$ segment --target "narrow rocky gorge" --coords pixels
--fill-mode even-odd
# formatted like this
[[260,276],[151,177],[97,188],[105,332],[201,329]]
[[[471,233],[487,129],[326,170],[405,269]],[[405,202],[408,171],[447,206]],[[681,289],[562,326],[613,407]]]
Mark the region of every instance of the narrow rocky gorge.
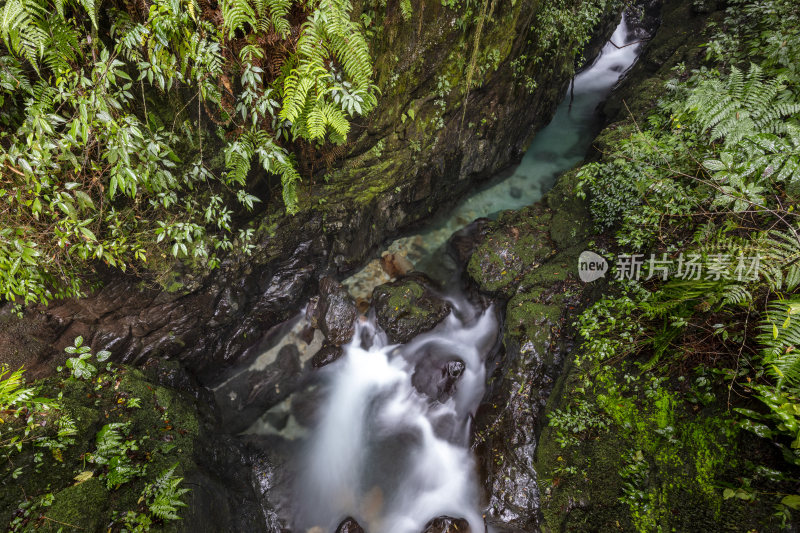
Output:
[[[376,111],[355,128],[360,133],[312,174],[308,197],[297,215],[289,216],[268,210],[256,221],[259,236],[252,256],[229,258],[218,271],[200,272],[181,267],[159,281],[107,271],[99,275],[103,283],[86,297],[28,309],[20,319],[9,304],[0,308],[0,346],[13,362],[24,363],[37,376],[46,376],[65,359],[62,352],[80,334],[95,351],[109,350],[115,362],[145,369],[136,379],[167,397],[190,432],[181,460],[194,489],[180,530],[289,531],[386,532],[410,517],[393,509],[388,486],[404,484],[389,465],[377,461],[369,490],[354,486],[350,516],[338,516],[295,488],[305,472],[296,455],[312,436],[326,435],[321,419],[336,419],[325,409],[338,398],[331,392],[337,379],[357,389],[361,375],[336,374],[352,366],[355,350],[387,358],[381,369],[396,378],[367,410],[379,412],[400,386],[397,352],[408,359],[409,395],[420,398],[418,419],[393,421],[409,431],[375,437],[374,448],[386,447],[400,463],[430,440],[463,460],[456,511],[412,519],[413,528],[428,533],[581,530],[611,527],[619,514],[605,492],[541,484],[559,459],[545,417],[569,399],[571,364],[578,342],[572,321],[604,291],[604,280],[583,284],[576,275],[579,254],[602,243],[585,200],[576,195],[577,169],[562,173],[539,202],[476,220],[452,235],[445,248],[450,281],[419,270],[404,257],[383,260],[383,273],[392,281],[375,284],[367,301],[350,295],[346,278],[369,262],[395,238],[410,234],[509,167],[519,163],[537,132],[549,122],[573,81],[573,66],[558,54],[519,69],[514,58],[536,55],[538,2],[499,4],[480,41],[462,31],[456,17],[438,1],[422,1],[408,20],[394,7],[375,15],[373,41],[377,82],[384,94]],[[699,58],[704,28],[720,11],[683,0],[642,3],[625,15],[634,19],[629,44],[641,41],[642,56],[602,106],[604,127],[584,160],[598,160],[618,130],[647,113],[672,66]],[[474,331],[475,350],[481,354],[479,374],[472,358],[437,345],[443,331]],[[607,12],[584,51],[588,68],[621,20],[619,13]],[[480,85],[465,94],[454,89],[464,84],[464,50],[478,49]],[[472,412],[458,403],[469,389],[463,382],[479,375],[482,382]],[[92,484],[81,495],[60,506],[89,505],[108,496]],[[59,516],[90,531],[100,526],[66,510]],[[352,445],[363,437],[355,431],[342,437]],[[532,91],[519,81],[527,76],[537,82]],[[366,3],[355,8],[356,17],[370,10]]]

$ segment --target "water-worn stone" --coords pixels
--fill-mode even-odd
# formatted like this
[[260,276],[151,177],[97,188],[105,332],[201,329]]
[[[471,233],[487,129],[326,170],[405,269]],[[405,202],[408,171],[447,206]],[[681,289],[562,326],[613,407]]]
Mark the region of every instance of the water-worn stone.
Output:
[[395,253],[387,253],[381,256],[380,261],[381,268],[392,278],[398,278],[406,275],[414,270],[414,266],[405,256]]
[[355,519],[348,517],[340,523],[336,530],[336,533],[364,533],[363,528],[359,525]]
[[378,324],[387,333],[389,340],[393,343],[405,343],[420,334],[433,328],[447,316],[451,309],[449,304],[437,295],[434,282],[421,273],[415,273],[397,281],[376,287],[373,292],[373,306],[375,310]]
[[471,533],[471,529],[467,520],[460,518],[455,518],[448,516],[442,516],[434,519],[429,522],[426,525],[423,533]]
[[423,357],[416,365],[412,378],[412,385],[421,393],[426,395],[432,399],[441,402],[445,401],[454,394],[457,382],[463,373],[466,364],[460,359],[441,360],[431,357]]
[[266,411],[289,396],[301,384],[301,365],[296,345],[288,344],[280,349],[274,362],[268,365],[262,370],[251,370],[240,373],[215,391],[216,402],[226,426],[226,430],[234,434],[245,430]]
[[307,314],[313,326],[318,327],[325,336],[328,343],[334,346],[342,346],[351,340],[355,332],[355,323],[359,313],[354,300],[347,292],[342,285],[330,277],[325,277],[320,280],[319,287],[319,296],[311,301],[307,310]]
[[329,364],[340,358],[343,354],[343,348],[339,346],[335,346],[326,344],[322,346],[316,354],[312,357],[311,362],[313,368],[320,368]]

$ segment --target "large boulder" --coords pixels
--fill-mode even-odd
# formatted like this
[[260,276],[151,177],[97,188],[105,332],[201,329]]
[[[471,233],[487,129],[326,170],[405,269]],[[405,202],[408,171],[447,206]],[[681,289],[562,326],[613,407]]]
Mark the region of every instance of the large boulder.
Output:
[[376,287],[373,292],[373,305],[378,323],[387,334],[389,339],[393,343],[406,343],[419,334],[430,330],[445,318],[451,311],[450,305],[438,295],[435,283],[424,275],[420,273],[415,273],[397,281]]
[[355,323],[359,313],[354,300],[339,282],[330,277],[323,277],[319,284],[319,295],[311,300],[307,309],[307,315],[314,327],[318,327],[325,336],[327,343],[334,346],[341,346],[348,343],[352,338],[355,332]]

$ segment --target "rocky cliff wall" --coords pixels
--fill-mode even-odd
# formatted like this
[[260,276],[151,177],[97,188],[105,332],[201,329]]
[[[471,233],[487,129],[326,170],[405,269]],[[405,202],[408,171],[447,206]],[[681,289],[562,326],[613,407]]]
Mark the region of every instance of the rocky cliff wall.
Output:
[[[313,180],[306,179],[302,211],[292,217],[268,210],[259,221],[258,242],[251,257],[232,256],[216,271],[201,274],[176,266],[156,283],[116,272],[105,272],[101,286],[82,299],[59,302],[46,308],[28,309],[23,319],[17,319],[8,305],[0,310],[0,350],[10,363],[25,363],[42,375],[56,362],[54,356],[78,334],[90,340],[94,349],[110,349],[118,361],[140,363],[151,357],[179,358],[202,378],[215,375],[218,368],[247,353],[269,329],[295,313],[316,290],[317,280],[328,273],[338,277],[362,264],[379,245],[453,203],[480,182],[519,160],[535,132],[548,122],[574,71],[571,48],[541,50],[539,33],[557,31],[540,23],[541,2],[489,2],[470,6],[436,0],[425,0],[414,6],[411,16],[404,20],[397,2],[359,4],[354,15],[368,21],[381,97],[379,106],[363,123],[353,125],[352,141],[331,155],[330,165],[313,172]],[[470,73],[473,82],[469,93],[465,90]],[[471,59],[473,50],[478,52],[473,66]],[[601,33],[611,25],[602,24]]]

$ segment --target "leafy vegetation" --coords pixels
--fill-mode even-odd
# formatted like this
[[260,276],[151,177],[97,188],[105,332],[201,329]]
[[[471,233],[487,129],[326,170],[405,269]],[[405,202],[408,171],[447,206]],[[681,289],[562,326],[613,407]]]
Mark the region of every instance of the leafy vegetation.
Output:
[[[102,530],[146,532],[178,519],[187,492],[178,473],[192,466],[193,440],[197,434],[197,420],[186,413],[176,392],[148,383],[140,371],[108,363],[101,369],[87,370],[88,361],[102,359],[108,355],[92,355],[79,338],[67,350],[68,360],[81,363],[61,369],[60,375],[29,385],[25,383],[23,370],[0,369],[0,522],[10,531],[50,530],[51,526],[95,530],[96,521],[105,519]],[[87,514],[84,505],[90,505],[94,511]],[[39,397],[39,392],[46,392],[49,398]]]
[[302,143],[345,142],[351,118],[369,112],[376,103],[370,55],[359,23],[351,20],[352,5],[346,0],[319,0],[314,2],[226,0],[217,8],[199,0],[172,0],[147,6],[40,0],[5,0],[0,3],[0,150],[2,214],[0,234],[0,296],[23,304],[82,294],[86,269],[100,262],[121,269],[155,267],[175,257],[199,268],[216,268],[221,254],[233,248],[247,253],[255,230],[234,220],[269,199],[252,194],[261,173],[279,178],[286,212],[298,211],[300,177],[294,152]]
[[[669,510],[681,504],[673,498],[682,491],[706,502],[718,521],[732,501],[759,502],[774,511],[760,526],[777,530],[794,520],[800,497],[796,490],[800,425],[800,373],[798,304],[800,237],[796,208],[800,192],[800,134],[799,49],[795,46],[799,10],[795,2],[740,0],[729,3],[724,21],[707,47],[706,65],[677,65],[653,111],[644,121],[638,116],[615,126],[614,137],[600,161],[584,165],[578,174],[578,193],[587,198],[598,229],[611,233],[605,252],[616,259],[610,293],[583,313],[576,324],[584,342],[576,363],[578,422],[565,423],[565,411],[553,412],[550,423],[575,461],[583,439],[606,427],[628,452],[617,474],[621,480],[619,500],[628,508],[631,527],[642,532],[682,527]],[[739,454],[739,446],[749,446],[746,432],[771,441],[780,454]]]

